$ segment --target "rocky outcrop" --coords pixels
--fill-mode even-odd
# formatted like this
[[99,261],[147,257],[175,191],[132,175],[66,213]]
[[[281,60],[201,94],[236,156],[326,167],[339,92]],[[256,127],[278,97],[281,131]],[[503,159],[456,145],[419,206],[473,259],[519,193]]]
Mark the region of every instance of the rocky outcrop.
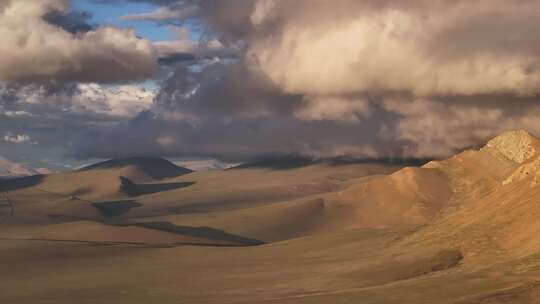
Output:
[[522,165],[516,170],[508,178],[503,181],[503,185],[507,185],[516,182],[521,181],[528,178],[533,178],[531,183],[531,187],[537,185],[540,181],[540,157],[536,157],[533,161],[526,163]]
[[485,148],[490,148],[494,150],[499,154],[503,156],[507,159],[519,165],[515,171],[502,182],[503,185],[507,185],[525,180],[530,179],[530,185],[533,186],[540,184],[540,157],[537,152],[540,151],[540,140],[523,130],[506,132],[496,137],[488,142]]
[[523,130],[518,130],[514,131],[510,131],[503,133],[489,141],[486,145],[486,148],[492,148],[508,159],[516,163],[521,164],[532,158],[537,152],[536,146],[538,146],[538,139],[535,138],[527,132]]

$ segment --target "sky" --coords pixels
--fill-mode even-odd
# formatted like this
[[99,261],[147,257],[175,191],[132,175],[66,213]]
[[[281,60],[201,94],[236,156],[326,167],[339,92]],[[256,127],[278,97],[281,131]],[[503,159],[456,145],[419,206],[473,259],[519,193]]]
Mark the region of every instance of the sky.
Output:
[[152,41],[161,41],[172,40],[176,38],[173,31],[153,22],[137,21],[123,20],[121,16],[140,14],[154,10],[159,7],[151,3],[146,3],[142,2],[138,3],[128,3],[116,2],[102,3],[89,0],[74,0],[71,7],[75,10],[89,12],[91,16],[89,21],[94,24],[109,25],[125,28],[131,28],[135,30],[138,36],[143,37]]
[[476,147],[497,134],[510,129],[525,129],[540,136],[539,108],[540,74],[539,2],[531,0],[481,0],[475,1],[435,0],[300,0],[296,1],[274,0],[5,0],[0,2],[0,127],[0,156],[34,166],[57,168],[76,166],[99,159],[140,155],[174,158],[210,158],[228,162],[243,162],[270,156],[299,155],[317,158],[443,158],[470,147]]

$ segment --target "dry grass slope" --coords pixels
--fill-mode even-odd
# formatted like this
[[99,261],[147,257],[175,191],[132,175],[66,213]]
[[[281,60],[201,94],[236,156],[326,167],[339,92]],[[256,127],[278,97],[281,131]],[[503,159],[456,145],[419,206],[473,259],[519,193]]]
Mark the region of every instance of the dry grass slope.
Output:
[[540,204],[540,141],[524,131],[512,131],[500,135],[478,150],[469,150],[448,159],[431,162],[421,167],[401,167],[383,164],[355,163],[330,164],[307,162],[284,166],[246,166],[224,171],[192,172],[173,167],[165,161],[132,159],[110,161],[78,171],[0,183],[15,211],[0,225],[0,259],[3,263],[2,274],[9,278],[0,288],[0,301],[4,303],[187,303],[449,303],[535,303],[540,295]]

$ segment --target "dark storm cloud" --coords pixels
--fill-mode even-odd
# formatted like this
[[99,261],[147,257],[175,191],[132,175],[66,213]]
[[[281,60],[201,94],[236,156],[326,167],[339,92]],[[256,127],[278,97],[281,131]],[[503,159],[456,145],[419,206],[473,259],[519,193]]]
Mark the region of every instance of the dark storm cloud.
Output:
[[379,108],[372,110],[369,118],[358,123],[338,122],[325,120],[311,121],[303,121],[294,117],[294,112],[303,106],[303,98],[299,95],[284,94],[264,75],[248,70],[240,63],[230,65],[219,63],[211,63],[201,71],[194,71],[189,67],[181,67],[165,82],[156,98],[155,107],[150,111],[144,112],[128,123],[118,126],[109,132],[101,133],[91,132],[76,145],[75,157],[103,157],[137,155],[196,156],[217,158],[229,161],[240,161],[266,155],[278,155],[301,154],[317,157],[355,156],[360,157],[376,157],[380,154],[388,154],[394,144],[376,136],[383,121],[392,124],[396,116]]
[[[181,18],[195,18],[223,45],[240,45],[234,64],[217,61],[206,66],[183,64],[163,83],[154,107],[130,122],[105,133],[94,134],[77,145],[76,154],[85,157],[144,153],[183,156],[208,156],[235,161],[270,154],[301,154],[324,157],[345,155],[359,157],[426,157],[447,155],[509,128],[525,127],[534,132],[540,132],[540,125],[533,117],[540,112],[534,95],[540,91],[540,72],[537,68],[539,46],[533,30],[540,25],[533,16],[540,7],[536,1],[522,1],[519,5],[505,1],[386,1],[320,0],[278,1],[269,0],[213,1],[151,1],[165,7],[145,17],[173,16],[174,8],[197,7]],[[129,149],[120,151],[110,142],[125,142]],[[513,103],[518,103],[525,110],[517,110]],[[98,144],[89,139],[99,137]]]
[[91,15],[90,13],[82,11],[71,11],[67,12],[57,11],[50,11],[43,16],[43,19],[47,22],[51,24],[62,28],[66,31],[74,34],[87,32],[92,30],[95,28],[89,22]]
[[196,54],[188,53],[175,53],[168,55],[163,55],[160,59],[159,57],[159,62],[160,64],[169,65],[180,62],[190,61],[194,61],[198,58],[194,55]]
[[181,62],[189,61],[196,65],[199,61],[205,61],[215,59],[229,60],[238,59],[242,52],[242,47],[237,45],[228,46],[223,44],[218,40],[214,38],[207,39],[201,38],[195,40],[191,37],[183,34],[185,28],[178,28],[177,31],[180,32],[176,40],[155,42],[154,46],[159,56],[159,62],[163,65],[169,65]]
[[[130,1],[157,4],[155,11],[123,17],[127,19],[179,25],[179,39],[152,45],[167,66],[154,105],[131,120],[111,128],[91,128],[73,145],[73,154],[79,157],[108,157],[140,154],[174,156],[205,156],[237,161],[272,154],[300,154],[321,157],[343,156],[364,157],[441,157],[477,143],[505,129],[524,127],[540,135],[540,125],[535,117],[540,114],[536,96],[540,93],[539,40],[534,32],[540,25],[536,17],[540,4],[536,1],[481,0],[477,1],[423,0],[402,1],[380,0],[300,0],[296,1],[252,0],[213,1],[209,0],[175,1]],[[203,38],[200,42],[184,32],[193,28]]]
[[[358,133],[359,127],[363,132],[377,134],[381,119],[392,123],[391,114],[382,111],[375,114],[372,119],[359,124],[338,124],[328,121],[304,122],[277,115],[256,118],[250,117],[235,118],[233,122],[225,119],[209,119],[198,123],[185,120],[173,121],[171,117],[150,112],[145,112],[128,124],[118,126],[111,132],[99,133],[95,132],[90,134],[79,143],[75,155],[79,157],[122,157],[134,155],[190,156],[209,157],[230,161],[245,161],[263,156],[300,154],[316,157],[339,157],[344,156],[374,158],[391,151],[396,142],[383,140],[376,136],[366,136]],[[377,150],[372,147],[385,147],[388,151]],[[119,149],[113,142],[124,147]],[[357,133],[355,138],[350,133]]]
[[[45,82],[28,84],[0,83],[0,155],[16,162],[28,163],[35,167],[48,167],[59,171],[63,167],[58,165],[70,163],[81,164],[69,157],[68,152],[73,148],[73,144],[79,140],[82,134],[93,131],[104,132],[111,129],[120,122],[129,120],[134,111],[138,112],[145,108],[151,100],[152,94],[134,86],[122,86],[118,88],[110,88],[103,86],[73,83],[49,83]],[[151,99],[145,101],[141,98]]]

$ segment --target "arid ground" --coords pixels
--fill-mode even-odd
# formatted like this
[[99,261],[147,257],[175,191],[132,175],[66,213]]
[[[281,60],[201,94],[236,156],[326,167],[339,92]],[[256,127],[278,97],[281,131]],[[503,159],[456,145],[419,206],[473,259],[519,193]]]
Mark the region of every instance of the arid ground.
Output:
[[72,172],[0,181],[0,277],[0,303],[217,303],[463,303],[539,303],[540,293],[540,141],[522,130],[501,134],[478,150],[465,151],[445,160],[430,162],[420,167],[406,167],[375,162],[265,163],[217,171],[192,172],[161,159],[137,158],[110,161]]

